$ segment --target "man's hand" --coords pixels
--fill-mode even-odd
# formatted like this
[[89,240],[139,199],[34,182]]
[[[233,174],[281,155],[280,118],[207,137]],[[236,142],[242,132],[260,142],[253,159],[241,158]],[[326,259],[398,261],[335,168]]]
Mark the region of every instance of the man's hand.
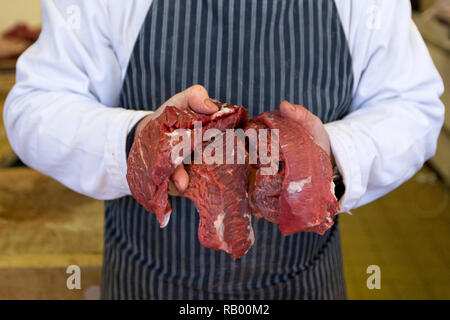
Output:
[[[140,121],[136,128],[135,136],[137,136],[148,123],[150,121],[157,118],[162,113],[166,106],[175,106],[179,108],[190,108],[198,113],[211,114],[218,111],[218,107],[213,103],[209,99],[208,93],[204,87],[200,85],[195,85],[173,96],[163,104],[152,114],[147,116]],[[179,195],[179,192],[184,192],[189,184],[189,177],[185,169],[183,164],[180,164],[173,173],[169,185],[169,194],[174,196]]]
[[329,155],[333,166],[335,165],[333,155],[331,151],[330,142],[328,134],[323,125],[322,121],[318,117],[314,115],[301,105],[296,105],[292,104],[287,101],[283,101],[280,105],[280,110],[282,115],[295,121],[301,125],[313,138],[316,143]]

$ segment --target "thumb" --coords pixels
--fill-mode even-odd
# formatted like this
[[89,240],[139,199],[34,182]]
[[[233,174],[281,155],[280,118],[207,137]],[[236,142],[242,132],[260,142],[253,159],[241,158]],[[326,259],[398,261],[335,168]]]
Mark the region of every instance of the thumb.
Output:
[[311,117],[312,114],[305,108],[303,106],[297,105],[292,104],[285,100],[283,101],[282,101],[280,105],[280,110],[283,117],[289,118],[297,122],[302,125],[307,123],[312,120]]
[[207,90],[203,86],[199,85],[194,85],[184,91],[184,95],[187,102],[187,107],[189,107],[193,110],[200,113],[210,114],[218,111],[218,107],[210,101],[209,96]]
[[331,151],[330,143],[327,131],[325,129],[321,120],[304,107],[299,105],[292,104],[287,101],[283,101],[280,105],[280,109],[282,116],[290,119],[300,124],[305,131],[310,134],[316,143],[330,156],[332,156]]
[[292,104],[285,100],[285,101],[281,102],[280,107],[281,115],[292,120],[298,123],[311,135],[316,138],[318,134],[319,128],[321,127],[322,123],[320,119],[303,106],[299,105]]
[[160,109],[163,110],[163,107],[172,105],[181,108],[190,108],[196,112],[201,113],[207,114],[211,114],[218,111],[218,107],[213,103],[209,103],[209,96],[207,90],[203,86],[199,85],[194,85],[181,92],[180,92],[173,96],[162,105]]
[[183,192],[187,189],[189,182],[189,178],[188,174],[184,168],[184,166],[182,162],[175,170],[172,175],[172,179],[175,185],[179,192]]

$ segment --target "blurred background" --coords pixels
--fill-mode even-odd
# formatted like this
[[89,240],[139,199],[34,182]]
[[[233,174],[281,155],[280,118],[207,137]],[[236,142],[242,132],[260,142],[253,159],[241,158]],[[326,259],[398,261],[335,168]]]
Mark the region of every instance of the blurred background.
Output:
[[[103,243],[103,202],[90,199],[72,192],[57,182],[23,165],[11,149],[1,119],[0,124],[0,299],[98,299],[100,286]],[[341,223],[344,261],[348,295],[349,299],[450,299],[450,117],[448,111],[436,154],[415,176],[393,192],[371,204],[353,211],[353,215],[342,214]],[[0,19],[0,112],[8,93],[14,84],[16,58],[39,36],[41,20],[39,0],[16,0],[1,2]],[[414,19],[428,46],[434,61],[444,80],[446,88],[450,88],[450,0],[413,0]],[[80,266],[82,273],[82,290],[69,290],[66,286],[66,267],[74,264]],[[370,290],[367,286],[367,267],[377,265],[381,272],[381,288]],[[450,105],[450,94],[447,89],[442,98],[448,109]]]

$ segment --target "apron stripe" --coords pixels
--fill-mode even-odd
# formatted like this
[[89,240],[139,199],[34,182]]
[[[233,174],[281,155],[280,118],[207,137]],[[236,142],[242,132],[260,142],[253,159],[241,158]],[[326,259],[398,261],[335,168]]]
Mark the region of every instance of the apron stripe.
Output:
[[[332,47],[334,44],[332,43],[331,34],[327,32],[327,41],[324,42],[324,49],[325,55],[324,59],[326,60],[326,65],[323,71],[325,74],[326,79],[325,80],[325,87],[331,87],[332,71]],[[331,30],[332,26],[332,12],[331,7],[329,1],[325,4],[326,6],[326,25],[325,30]],[[324,102],[326,106],[330,106],[331,101],[330,100],[330,95],[323,95]],[[327,117],[329,110],[325,110],[325,114],[321,116],[323,118]]]
[[254,112],[253,108],[254,102],[255,90],[254,86],[255,82],[252,80],[255,76],[255,55],[254,55],[256,43],[256,34],[257,24],[256,20],[257,12],[257,6],[258,2],[252,0],[251,5],[251,16],[247,18],[247,21],[251,21],[251,26],[245,30],[250,29],[250,33],[249,40],[250,38],[249,50],[246,51],[249,71],[248,74],[248,78],[244,77],[247,73],[244,73],[243,83],[247,83],[249,89],[247,97],[243,101],[247,107],[249,114],[253,114]]

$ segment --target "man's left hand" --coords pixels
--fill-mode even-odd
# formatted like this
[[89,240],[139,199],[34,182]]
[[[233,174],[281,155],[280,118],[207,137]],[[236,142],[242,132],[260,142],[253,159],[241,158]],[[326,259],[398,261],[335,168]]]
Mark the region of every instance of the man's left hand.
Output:
[[317,145],[319,145],[330,157],[333,167],[334,165],[334,158],[331,149],[329,137],[327,132],[321,120],[301,105],[292,104],[287,101],[283,101],[280,105],[280,110],[283,117],[289,118],[295,121],[301,125],[312,137]]

